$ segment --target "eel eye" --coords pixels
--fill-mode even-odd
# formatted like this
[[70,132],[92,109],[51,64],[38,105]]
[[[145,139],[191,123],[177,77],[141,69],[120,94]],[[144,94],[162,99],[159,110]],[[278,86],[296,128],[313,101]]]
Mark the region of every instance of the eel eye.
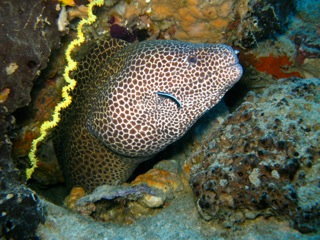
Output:
[[193,55],[189,55],[191,56],[188,56],[187,60],[188,62],[193,64],[197,63],[197,56]]

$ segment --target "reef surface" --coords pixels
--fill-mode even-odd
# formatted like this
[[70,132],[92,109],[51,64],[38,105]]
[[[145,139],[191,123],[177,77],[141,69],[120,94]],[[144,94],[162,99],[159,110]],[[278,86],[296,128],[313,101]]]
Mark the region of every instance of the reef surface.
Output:
[[[113,238],[118,239],[250,239],[272,238],[277,239],[319,239],[319,105],[320,58],[319,25],[320,2],[316,0],[272,1],[251,0],[205,1],[194,0],[184,1],[135,0],[129,1],[105,1],[105,6],[95,10],[99,20],[92,26],[84,28],[87,43],[109,36],[132,42],[155,39],[175,39],[193,42],[225,43],[239,50],[239,59],[244,68],[244,76],[216,107],[206,113],[200,121],[178,142],[170,146],[151,161],[141,166],[128,183],[117,187],[105,187],[85,196],[84,190],[75,189],[65,201],[66,191],[63,178],[50,141],[42,145],[38,154],[42,159],[30,182],[25,181],[25,168],[29,167],[28,154],[32,139],[38,136],[40,124],[49,118],[56,103],[60,101],[60,91],[63,80],[62,74],[65,63],[65,48],[74,36],[79,18],[86,16],[86,0],[76,0],[74,4],[64,6],[58,1],[1,2],[1,24],[0,59],[1,74],[0,89],[0,209],[0,234],[2,238],[23,239],[89,239]],[[85,50],[85,46],[74,54],[74,59],[79,59]]]
[[[302,232],[315,232],[319,224],[319,208],[320,190],[318,185],[320,178],[316,176],[319,168],[320,148],[319,150],[320,124],[317,113],[320,108],[320,99],[318,93],[320,89],[319,79],[282,79],[268,88],[261,94],[257,95],[252,92],[248,93],[244,103],[240,105],[238,109],[228,116],[218,129],[210,134],[199,149],[189,161],[198,162],[192,167],[190,183],[196,196],[196,203],[201,214],[206,220],[214,219],[225,224],[233,224],[232,221],[239,222],[261,216],[267,217],[274,216],[290,219],[292,227],[299,229]],[[234,216],[239,216],[235,221]]]

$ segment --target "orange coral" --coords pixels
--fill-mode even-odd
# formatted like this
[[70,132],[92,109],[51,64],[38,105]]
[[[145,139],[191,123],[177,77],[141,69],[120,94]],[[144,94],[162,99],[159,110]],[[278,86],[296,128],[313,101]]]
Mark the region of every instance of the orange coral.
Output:
[[175,190],[177,189],[179,185],[177,176],[176,176],[172,173],[164,170],[156,169],[151,169],[146,173],[142,175],[139,175],[132,183],[132,185],[136,185],[144,182],[148,184],[149,186],[154,187],[160,189],[164,192]]
[[227,1],[226,1],[221,5],[220,10],[221,11],[218,11],[219,16],[224,17],[228,17],[231,12],[232,12],[233,2]]
[[15,156],[20,157],[26,156],[30,150],[31,146],[31,143],[34,138],[38,136],[39,132],[38,131],[34,131],[31,129],[27,127],[24,127],[19,134],[18,139],[15,141],[14,142],[13,147],[14,151],[13,151]]
[[73,187],[70,193],[65,199],[65,203],[69,209],[75,209],[75,205],[77,201],[78,200],[86,195],[85,190],[81,187]]
[[8,97],[10,93],[10,89],[9,88],[5,88],[1,91],[0,92],[0,103],[4,103]]
[[35,138],[39,136],[39,130],[41,123],[50,117],[52,113],[52,110],[59,100],[60,95],[59,92],[61,88],[61,79],[57,80],[48,80],[43,82],[43,84],[37,93],[33,100],[33,107],[30,111],[34,113],[31,121],[18,132],[18,135],[13,144],[13,148],[14,150],[15,156],[20,157],[26,156],[30,150],[32,141]]
[[72,0],[60,0],[58,1],[64,5],[69,6],[74,6],[77,4]]
[[216,19],[214,20],[213,20],[209,23],[215,28],[221,30],[227,28],[229,23],[227,20],[223,19]]
[[122,21],[123,26],[127,25],[129,26],[136,17],[139,16],[147,15],[153,23],[153,31],[157,34],[173,26],[175,30],[172,34],[171,38],[192,42],[226,42],[225,35],[228,27],[234,20],[237,12],[235,11],[242,2],[248,0],[235,1],[237,0],[220,1],[211,3],[206,1],[196,0],[181,1],[177,0],[155,0],[149,1],[141,0],[137,0],[137,4],[130,4],[130,1],[121,1],[113,7],[112,14],[118,16]]
[[265,72],[279,79],[280,78],[297,77],[301,77],[300,73],[298,72],[284,72],[287,67],[292,65],[292,62],[290,61],[288,56],[275,56],[271,54],[267,57],[260,57],[256,63],[255,66],[256,69],[261,72]]
[[81,5],[79,6],[77,6],[73,8],[70,8],[68,11],[68,20],[70,21],[75,18],[80,18],[82,19],[86,17],[88,13],[88,11],[87,6]]

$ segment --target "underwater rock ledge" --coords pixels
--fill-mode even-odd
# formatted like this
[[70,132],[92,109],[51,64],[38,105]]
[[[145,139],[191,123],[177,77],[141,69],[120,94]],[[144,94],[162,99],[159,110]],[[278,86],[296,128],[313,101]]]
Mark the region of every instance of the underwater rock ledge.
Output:
[[[320,79],[306,79],[292,78],[290,79],[283,79],[272,85],[261,94],[257,95],[252,92],[248,93],[243,104],[222,123],[219,129],[209,135],[200,148],[189,161],[196,163],[191,170],[191,178],[190,182],[196,197],[197,206],[202,216],[208,220],[212,219],[231,227],[237,222],[241,222],[261,216],[267,217],[274,216],[283,217],[289,220],[292,227],[304,233],[316,232],[320,224],[320,191],[319,186],[320,178],[317,174],[320,162],[320,151],[319,147],[320,127],[319,115],[320,103],[319,93],[320,89]],[[235,214],[240,216],[235,222],[234,218]]]
[[58,14],[55,1],[43,1],[31,0],[29,1],[1,1],[0,6],[0,60],[0,69],[1,73],[0,88],[0,192],[0,207],[1,211],[0,222],[0,236],[9,239],[32,239],[35,235],[35,230],[40,222],[44,222],[44,216],[45,212],[41,201],[34,192],[24,185],[20,173],[14,164],[11,157],[12,149],[12,131],[16,126],[16,121],[12,114],[17,109],[28,105],[31,100],[30,92],[36,80],[35,79],[46,66],[52,49],[59,47],[60,35],[56,23],[56,18]]
[[[3,78],[0,82],[0,200],[0,208],[2,212],[0,219],[0,235],[8,238],[25,239],[37,238],[35,231],[40,222],[45,222],[45,206],[48,211],[47,222],[38,226],[37,233],[42,239],[63,238],[70,239],[89,238],[93,239],[118,237],[143,238],[193,239],[228,238],[248,239],[249,237],[264,238],[272,236],[277,239],[317,239],[318,236],[300,234],[284,222],[271,224],[270,220],[261,216],[269,217],[268,210],[264,209],[255,210],[256,204],[249,203],[250,210],[231,210],[225,206],[219,206],[230,214],[224,224],[227,229],[219,230],[214,221],[206,222],[199,217],[193,201],[193,196],[189,195],[173,200],[171,205],[156,216],[145,218],[131,226],[122,226],[98,223],[73,213],[37,197],[34,192],[25,185],[20,173],[15,167],[11,158],[11,142],[14,128],[20,127],[11,114],[17,109],[29,104],[32,85],[42,79],[37,78],[40,71],[45,68],[52,49],[57,47],[60,39],[56,19],[59,12],[55,9],[57,1],[18,1],[13,3],[9,12],[7,1],[0,3],[0,17],[6,24],[0,25],[1,33],[7,33],[0,36],[1,68]],[[283,29],[292,10],[292,2],[298,5],[297,10],[304,19],[312,20],[315,28],[319,13],[319,3],[315,0],[306,2],[298,0],[290,1],[290,8],[283,2],[255,0],[251,1],[243,0],[242,18],[237,17],[234,25],[231,17],[238,9],[231,6],[228,18],[229,26],[217,24],[209,31],[197,31],[199,26],[207,29],[207,24],[195,25],[190,23],[198,22],[197,17],[188,13],[197,13],[197,9],[190,9],[187,14],[180,14],[188,33],[186,39],[203,42],[205,38],[210,41],[221,40],[230,43],[239,38],[239,45],[247,47],[257,44],[257,40],[274,35]],[[312,148],[308,155],[315,155],[314,159],[306,161],[294,156],[285,169],[279,168],[266,173],[267,179],[271,178],[277,188],[284,188],[290,199],[283,198],[281,204],[296,207],[297,212],[292,215],[285,209],[281,211],[286,219],[291,221],[291,226],[302,232],[315,231],[319,226],[319,205],[316,204],[319,198],[319,188],[315,187],[319,182],[319,150]],[[104,1],[117,3],[121,7],[124,3],[128,7],[122,17],[115,22],[128,32],[136,27],[152,38],[179,38],[180,24],[173,18],[168,21],[165,16],[160,21],[154,17],[162,13],[163,6],[158,4],[151,14],[147,12],[135,15],[133,9],[142,10],[150,8],[136,8],[135,2],[140,2],[145,5],[157,3],[157,1],[136,0],[138,1]],[[262,186],[266,182],[261,174],[264,170],[258,165],[249,174],[245,173],[250,183]],[[297,50],[310,51],[319,51],[317,37],[311,45],[303,45]],[[113,29],[106,22],[105,18],[100,18],[100,29]],[[305,37],[305,29],[297,33],[306,43],[310,44],[309,38]],[[192,160],[199,164],[198,158],[211,158],[197,153]],[[316,125],[311,127],[303,126],[307,137]],[[237,1],[230,0],[220,4],[233,6]],[[254,219],[254,221],[246,221],[242,224],[235,223],[246,219]],[[17,42],[8,40],[17,34]],[[244,218],[242,213],[229,216],[238,211],[246,213]],[[218,16],[217,23],[227,18]],[[108,18],[113,14],[104,9]],[[264,147],[271,145],[268,138]],[[180,1],[164,1],[174,4]],[[258,7],[260,3],[265,4],[263,8]],[[222,179],[222,185],[229,182]],[[316,71],[318,67],[312,67],[312,71]],[[224,39],[225,34],[229,35],[228,39]],[[308,109],[310,105],[306,104],[304,108]],[[309,57],[314,53],[307,52]],[[277,11],[283,9],[289,12]],[[246,20],[241,25],[241,19]],[[274,27],[269,29],[269,23]],[[21,31],[16,31],[19,25]],[[316,31],[310,31],[317,36]],[[204,11],[210,10],[204,7]],[[226,11],[220,11],[220,15]],[[191,19],[189,23],[186,19]]]
[[[319,205],[320,193],[318,185],[320,180],[317,172],[320,166],[319,147],[319,117],[316,113],[319,108],[319,97],[320,79],[305,79],[291,78],[281,80],[267,88],[264,93],[258,95],[251,92],[247,95],[246,100],[235,112],[227,116],[216,131],[208,131],[209,135],[203,140],[194,154],[187,162],[193,162],[190,182],[196,196],[197,207],[194,201],[194,196],[188,191],[178,194],[155,215],[141,217],[131,225],[98,222],[47,202],[45,204],[48,210],[48,221],[38,227],[37,234],[44,239],[52,237],[74,239],[78,238],[125,237],[129,239],[142,238],[181,239],[190,238],[197,239],[220,238],[225,239],[229,238],[245,239],[249,237],[283,239],[316,239],[316,235],[302,234],[316,232],[319,227]],[[204,220],[201,216],[210,216],[211,221]],[[219,197],[212,198],[214,194]]]

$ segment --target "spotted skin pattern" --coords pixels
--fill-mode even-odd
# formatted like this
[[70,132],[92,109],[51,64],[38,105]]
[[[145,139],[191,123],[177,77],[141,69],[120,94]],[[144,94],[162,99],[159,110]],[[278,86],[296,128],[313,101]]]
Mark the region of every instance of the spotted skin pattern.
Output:
[[139,163],[151,158],[157,153],[181,137],[204,112],[214,106],[223,96],[240,78],[242,74],[242,68],[238,62],[236,54],[231,47],[220,44],[195,44],[177,41],[169,41],[161,40],[147,41],[128,45],[122,41],[111,39],[99,42],[89,53],[79,66],[74,78],[79,82],[73,97],[73,104],[66,112],[58,131],[57,152],[69,187],[77,185],[91,191],[96,187],[103,184],[119,184],[127,180]]

